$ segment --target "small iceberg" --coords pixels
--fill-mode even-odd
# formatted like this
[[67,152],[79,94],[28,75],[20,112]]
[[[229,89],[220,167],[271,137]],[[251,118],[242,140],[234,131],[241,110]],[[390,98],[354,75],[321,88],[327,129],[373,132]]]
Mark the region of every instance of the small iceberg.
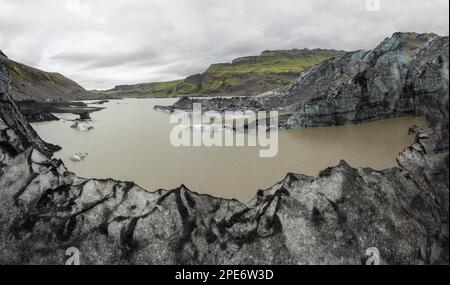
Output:
[[93,129],[94,129],[94,127],[89,125],[90,124],[78,122],[75,122],[71,127],[71,128],[76,129],[80,131],[89,131]]
[[78,153],[74,154],[71,158],[71,161],[76,162],[80,162],[86,160],[86,159],[88,155],[88,153]]

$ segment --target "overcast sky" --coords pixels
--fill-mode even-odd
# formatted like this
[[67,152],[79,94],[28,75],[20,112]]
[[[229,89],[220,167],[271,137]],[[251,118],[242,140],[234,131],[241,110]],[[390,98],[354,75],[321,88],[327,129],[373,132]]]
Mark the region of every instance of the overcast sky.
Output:
[[[0,49],[12,59],[44,70],[62,73],[89,89],[107,89],[119,84],[172,80],[204,71],[211,63],[228,62],[237,57],[257,54],[267,49],[313,48],[329,48],[349,50],[373,48],[386,37],[397,31],[432,32],[447,36],[449,32],[449,0],[239,0],[0,0]],[[376,3],[367,9],[367,1],[380,1],[379,12]]]

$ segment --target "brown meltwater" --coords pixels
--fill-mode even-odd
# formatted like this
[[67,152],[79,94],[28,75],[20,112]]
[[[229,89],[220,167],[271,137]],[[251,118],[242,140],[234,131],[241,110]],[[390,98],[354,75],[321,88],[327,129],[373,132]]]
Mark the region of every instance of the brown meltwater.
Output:
[[[414,141],[414,136],[408,135],[408,128],[413,124],[422,125],[425,119],[416,117],[395,118],[366,124],[306,129],[284,130],[279,132],[279,152],[274,158],[259,158],[260,147],[173,147],[170,141],[170,134],[174,126],[169,120],[170,114],[153,110],[153,105],[170,105],[174,99],[129,99],[117,101],[112,101],[102,106],[107,109],[92,114],[92,122],[93,130],[84,132],[70,128],[73,122],[65,120],[73,116],[59,115],[64,119],[56,122],[35,123],[33,126],[42,138],[48,142],[62,146],[63,150],[55,154],[56,158],[61,158],[69,169],[81,177],[92,178],[113,178],[118,180],[131,181],[148,190],[173,189],[183,184],[193,191],[225,198],[233,198],[246,202],[256,195],[257,190],[268,188],[284,178],[288,172],[316,175],[327,167],[337,165],[342,158],[354,167],[370,167],[379,170],[395,166],[397,154]],[[74,162],[70,159],[74,153],[88,153],[87,159],[81,162]]]

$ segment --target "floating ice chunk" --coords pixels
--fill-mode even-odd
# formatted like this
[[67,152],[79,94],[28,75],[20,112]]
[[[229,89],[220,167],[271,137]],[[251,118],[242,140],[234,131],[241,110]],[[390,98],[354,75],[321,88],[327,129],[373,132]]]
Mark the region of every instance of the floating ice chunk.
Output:
[[89,153],[78,153],[74,154],[71,158],[71,161],[75,162],[79,162],[83,161],[87,158],[88,154]]
[[94,127],[89,125],[90,124],[78,122],[76,122],[70,127],[76,129],[80,131],[89,131],[93,129],[94,129]]

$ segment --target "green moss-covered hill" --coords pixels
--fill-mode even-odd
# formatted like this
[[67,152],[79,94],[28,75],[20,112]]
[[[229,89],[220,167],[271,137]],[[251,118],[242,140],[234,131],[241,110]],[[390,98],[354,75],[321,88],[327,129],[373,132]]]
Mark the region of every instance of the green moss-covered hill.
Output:
[[305,49],[300,50],[295,49],[293,50],[287,50],[265,51],[260,55],[240,58],[236,59],[230,63],[214,64],[209,67],[204,73],[191,76],[185,79],[167,82],[146,83],[142,84],[116,86],[114,89],[102,92],[101,94],[116,97],[165,97],[188,96],[246,96],[255,95],[292,83],[301,71],[314,66],[330,58],[342,56],[345,52],[341,51],[318,49],[311,50]]
[[51,73],[27,66],[9,59],[4,53],[0,51],[0,63],[2,63],[9,69],[11,76],[11,88],[10,93],[15,101],[23,101],[32,100],[44,102],[49,100],[53,101],[68,100],[78,100],[95,98],[95,95],[86,90],[75,82],[58,73]]

